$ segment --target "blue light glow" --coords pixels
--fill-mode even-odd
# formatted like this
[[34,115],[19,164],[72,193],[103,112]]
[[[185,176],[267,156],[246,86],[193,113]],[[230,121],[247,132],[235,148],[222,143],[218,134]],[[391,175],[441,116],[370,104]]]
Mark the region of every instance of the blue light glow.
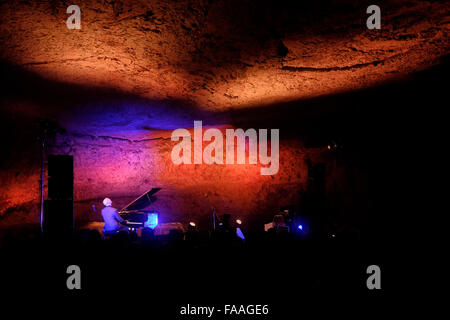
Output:
[[144,224],[144,226],[149,228],[154,229],[158,224],[158,214],[156,213],[151,213],[153,214],[149,214],[148,217],[147,221]]
[[245,237],[243,233],[239,227],[236,229],[236,232],[237,236],[243,240],[245,240]]
[[303,226],[301,223],[298,227],[298,229],[303,230]]

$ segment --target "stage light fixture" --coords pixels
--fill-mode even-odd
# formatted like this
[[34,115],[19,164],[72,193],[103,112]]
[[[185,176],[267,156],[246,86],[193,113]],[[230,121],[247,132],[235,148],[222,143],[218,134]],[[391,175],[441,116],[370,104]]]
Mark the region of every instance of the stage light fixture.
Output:
[[153,214],[149,214],[147,220],[144,224],[144,226],[149,228],[154,229],[158,224],[158,213],[151,213]]
[[240,225],[242,224],[242,221],[239,219],[238,220],[237,218],[236,223]]
[[197,226],[196,225],[196,223],[191,221],[190,223],[189,221],[189,225],[193,227]]
[[236,235],[243,240],[245,240],[245,237],[243,233],[240,228],[237,228],[236,231]]
[[302,231],[303,231],[303,226],[301,223],[299,226],[298,224],[298,229]]

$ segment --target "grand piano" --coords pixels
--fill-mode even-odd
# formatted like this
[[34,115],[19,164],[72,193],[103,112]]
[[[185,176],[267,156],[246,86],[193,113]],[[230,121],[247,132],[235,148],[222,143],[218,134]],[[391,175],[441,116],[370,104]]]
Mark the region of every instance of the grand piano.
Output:
[[157,200],[156,193],[162,189],[160,188],[152,188],[131,202],[123,208],[118,212],[123,219],[128,221],[126,225],[133,230],[139,228],[143,227],[147,227],[154,228],[158,223],[158,217],[157,213],[153,210],[144,210]]

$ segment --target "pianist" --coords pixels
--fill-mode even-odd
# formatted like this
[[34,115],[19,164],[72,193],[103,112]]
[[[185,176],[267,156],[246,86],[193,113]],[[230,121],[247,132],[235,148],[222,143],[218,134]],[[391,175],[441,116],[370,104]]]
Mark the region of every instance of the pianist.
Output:
[[122,219],[118,213],[117,209],[113,208],[111,199],[107,198],[106,197],[103,201],[105,208],[102,209],[102,216],[105,223],[103,230],[104,233],[113,233],[117,232],[121,230],[127,230],[128,228],[124,225],[120,224],[123,223],[125,225],[126,221]]

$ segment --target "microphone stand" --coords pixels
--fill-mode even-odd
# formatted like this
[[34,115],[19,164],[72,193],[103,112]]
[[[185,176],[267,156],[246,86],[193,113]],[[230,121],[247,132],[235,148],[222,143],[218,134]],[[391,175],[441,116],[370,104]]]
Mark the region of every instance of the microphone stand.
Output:
[[212,210],[213,208],[213,230],[216,231],[216,216],[215,209],[213,206]]
[[40,224],[41,232],[43,232],[43,224],[44,214],[43,205],[44,207],[43,192],[44,169],[45,153],[45,145],[46,135],[47,133],[45,129],[40,139],[41,157],[41,163],[40,178],[39,182],[40,194]]
[[208,202],[212,209],[213,223],[213,231],[216,231],[216,216],[215,207],[211,205],[211,203],[208,193],[206,193],[204,197],[208,199]]

